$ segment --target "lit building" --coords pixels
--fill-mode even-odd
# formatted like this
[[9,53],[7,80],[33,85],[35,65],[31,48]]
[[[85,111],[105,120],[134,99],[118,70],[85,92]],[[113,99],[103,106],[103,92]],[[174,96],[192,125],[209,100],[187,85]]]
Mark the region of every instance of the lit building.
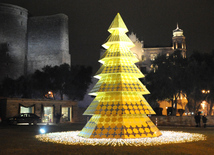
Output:
[[[185,110],[186,105],[188,102],[185,96],[181,93],[180,94],[180,95],[177,100],[177,114],[175,115],[180,115],[179,111],[180,113],[181,111],[184,116],[185,115],[192,115],[192,112],[191,114],[187,114],[187,113],[185,114]],[[159,107],[163,109],[162,111],[162,115],[171,115],[171,112],[172,102],[168,100],[164,100],[162,101],[158,101],[159,105]],[[175,108],[175,104],[174,103],[173,108]],[[182,112],[181,110],[182,110],[184,111]]]
[[[136,45],[130,49],[138,60],[140,61],[136,64],[141,71],[145,74],[149,72],[153,66],[152,67],[152,63],[158,55],[164,55],[168,56],[174,52],[176,50],[180,50],[183,58],[186,58],[186,46],[185,37],[183,34],[183,30],[179,28],[178,23],[176,29],[171,32],[173,32],[172,39],[172,46],[168,47],[155,47],[145,48],[144,45],[144,41],[140,41],[137,37],[133,32],[130,34],[129,35],[130,40]],[[162,114],[165,115],[169,114],[169,107],[172,107],[172,105],[170,101],[159,101],[158,103],[160,104],[160,108],[163,108]],[[177,109],[185,109],[185,105],[187,104],[187,99],[183,96],[181,95],[177,101],[178,103],[177,105]],[[101,50],[101,53],[99,54],[103,55],[105,51],[106,50]],[[179,115],[179,113],[176,114]],[[168,113],[167,111],[168,109]]]
[[[135,45],[135,47],[131,48],[131,50],[139,61],[137,64],[137,65],[144,74],[148,73],[151,69],[152,67],[153,69],[152,63],[158,55],[164,55],[168,56],[174,52],[176,50],[180,50],[183,58],[186,58],[186,46],[185,37],[183,34],[183,30],[178,27],[178,25],[177,23],[177,27],[174,31],[173,29],[172,44],[172,46],[170,47],[157,47],[145,48],[144,46],[144,42],[139,40],[133,32],[129,35],[129,37]],[[160,108],[164,109],[162,111],[163,116],[164,115],[170,115],[170,109],[172,106],[172,105],[171,101],[163,100],[165,101],[159,101]],[[182,95],[178,98],[177,103],[177,109],[181,109],[179,111],[185,110],[185,107],[187,103],[187,99]],[[176,114],[179,115],[179,112]]]
[[131,50],[138,59],[139,61],[138,66],[141,70],[144,73],[149,72],[151,68],[152,63],[158,55],[167,55],[167,56],[171,54],[176,50],[181,50],[181,51],[183,58],[186,58],[186,46],[185,37],[183,34],[183,30],[178,27],[178,24],[177,27],[174,31],[173,29],[172,46],[170,47],[157,47],[145,48],[144,46],[144,42],[139,40],[133,32],[129,35],[129,37],[135,45],[135,47],[131,48]]
[[60,120],[61,123],[66,122],[86,122],[86,117],[83,117],[82,114],[83,110],[77,106],[77,102],[65,100],[59,100],[35,99],[15,98],[4,98],[0,97],[0,116],[4,122],[8,119],[7,118],[15,116],[21,113],[33,113],[41,117],[43,123],[56,123],[57,117],[58,115],[62,116]]

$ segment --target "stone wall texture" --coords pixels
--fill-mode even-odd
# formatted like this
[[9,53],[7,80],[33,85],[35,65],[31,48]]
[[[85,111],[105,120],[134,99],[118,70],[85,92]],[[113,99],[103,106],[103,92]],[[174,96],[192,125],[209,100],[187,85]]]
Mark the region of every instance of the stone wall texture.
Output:
[[[192,127],[196,126],[196,125],[195,121],[194,116],[151,116],[150,118],[153,122],[153,123],[158,125],[156,126],[181,126]],[[207,116],[207,126],[214,126],[214,116]],[[201,119],[201,125],[203,124]]]
[[27,41],[27,27],[28,13],[26,9],[17,6],[6,4],[0,4],[0,57],[0,81],[4,77],[8,76],[12,78],[16,78],[22,75],[24,75],[26,67],[26,63]]
[[70,64],[69,48],[68,35],[68,19],[66,15],[62,14],[56,14],[58,15],[47,16],[37,17],[33,17],[29,18],[28,23],[28,53],[27,57],[28,61],[28,73],[32,73],[33,72],[37,69],[41,69],[46,65],[52,66],[57,65],[59,65],[65,63]]
[[15,79],[19,77],[33,72],[38,69],[40,70],[47,65],[51,66],[60,65],[64,63],[70,64],[69,44],[68,29],[68,17],[63,14],[59,14],[47,16],[32,17],[28,17],[28,11],[24,8],[17,6],[9,4],[0,4],[0,56],[0,82],[3,78],[8,77]]

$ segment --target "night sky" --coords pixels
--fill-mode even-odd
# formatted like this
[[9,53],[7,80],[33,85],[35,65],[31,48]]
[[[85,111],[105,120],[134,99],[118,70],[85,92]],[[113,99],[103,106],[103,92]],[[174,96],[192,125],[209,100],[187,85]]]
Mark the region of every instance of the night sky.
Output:
[[92,66],[94,68],[94,72],[100,67],[98,62],[101,46],[105,41],[109,35],[107,30],[115,16],[119,12],[130,32],[134,32],[141,41],[142,39],[147,47],[162,46],[171,46],[172,30],[176,29],[177,21],[180,28],[183,29],[187,45],[187,55],[189,55],[195,50],[202,52],[206,52],[210,53],[214,48],[214,0],[104,0],[28,0],[0,0],[1,3],[5,3],[14,4],[26,8],[32,16],[40,16],[51,15],[61,13],[68,15],[69,19],[69,28],[70,50],[73,65],[79,64],[80,65]]

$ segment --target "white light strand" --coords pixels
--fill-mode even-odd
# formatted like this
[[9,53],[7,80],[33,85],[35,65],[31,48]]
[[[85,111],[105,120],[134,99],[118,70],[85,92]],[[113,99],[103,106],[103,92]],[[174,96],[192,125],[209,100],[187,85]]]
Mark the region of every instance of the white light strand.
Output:
[[206,140],[206,136],[202,134],[194,133],[179,132],[169,131],[161,131],[162,135],[158,137],[146,138],[123,139],[109,138],[100,138],[102,139],[94,138],[86,138],[80,137],[78,136],[79,132],[80,131],[70,131],[68,132],[61,132],[51,133],[36,135],[35,137],[39,140],[45,142],[50,142],[63,144],[68,145],[90,145],[94,146],[96,145],[100,145],[105,146],[103,145],[114,146],[124,146],[122,145],[131,146],[150,146],[166,144],[179,143],[191,142],[195,141]]

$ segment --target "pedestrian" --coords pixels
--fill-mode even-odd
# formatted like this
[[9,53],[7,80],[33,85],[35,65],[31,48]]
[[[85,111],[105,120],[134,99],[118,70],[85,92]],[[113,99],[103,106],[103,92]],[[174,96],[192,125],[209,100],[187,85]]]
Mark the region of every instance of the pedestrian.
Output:
[[200,121],[201,123],[201,114],[200,116],[201,112],[198,112],[197,115],[195,115],[194,119],[195,117],[196,127],[200,127],[201,126]]
[[207,119],[205,115],[203,117],[202,115],[202,119],[204,126],[205,129],[206,127]]

